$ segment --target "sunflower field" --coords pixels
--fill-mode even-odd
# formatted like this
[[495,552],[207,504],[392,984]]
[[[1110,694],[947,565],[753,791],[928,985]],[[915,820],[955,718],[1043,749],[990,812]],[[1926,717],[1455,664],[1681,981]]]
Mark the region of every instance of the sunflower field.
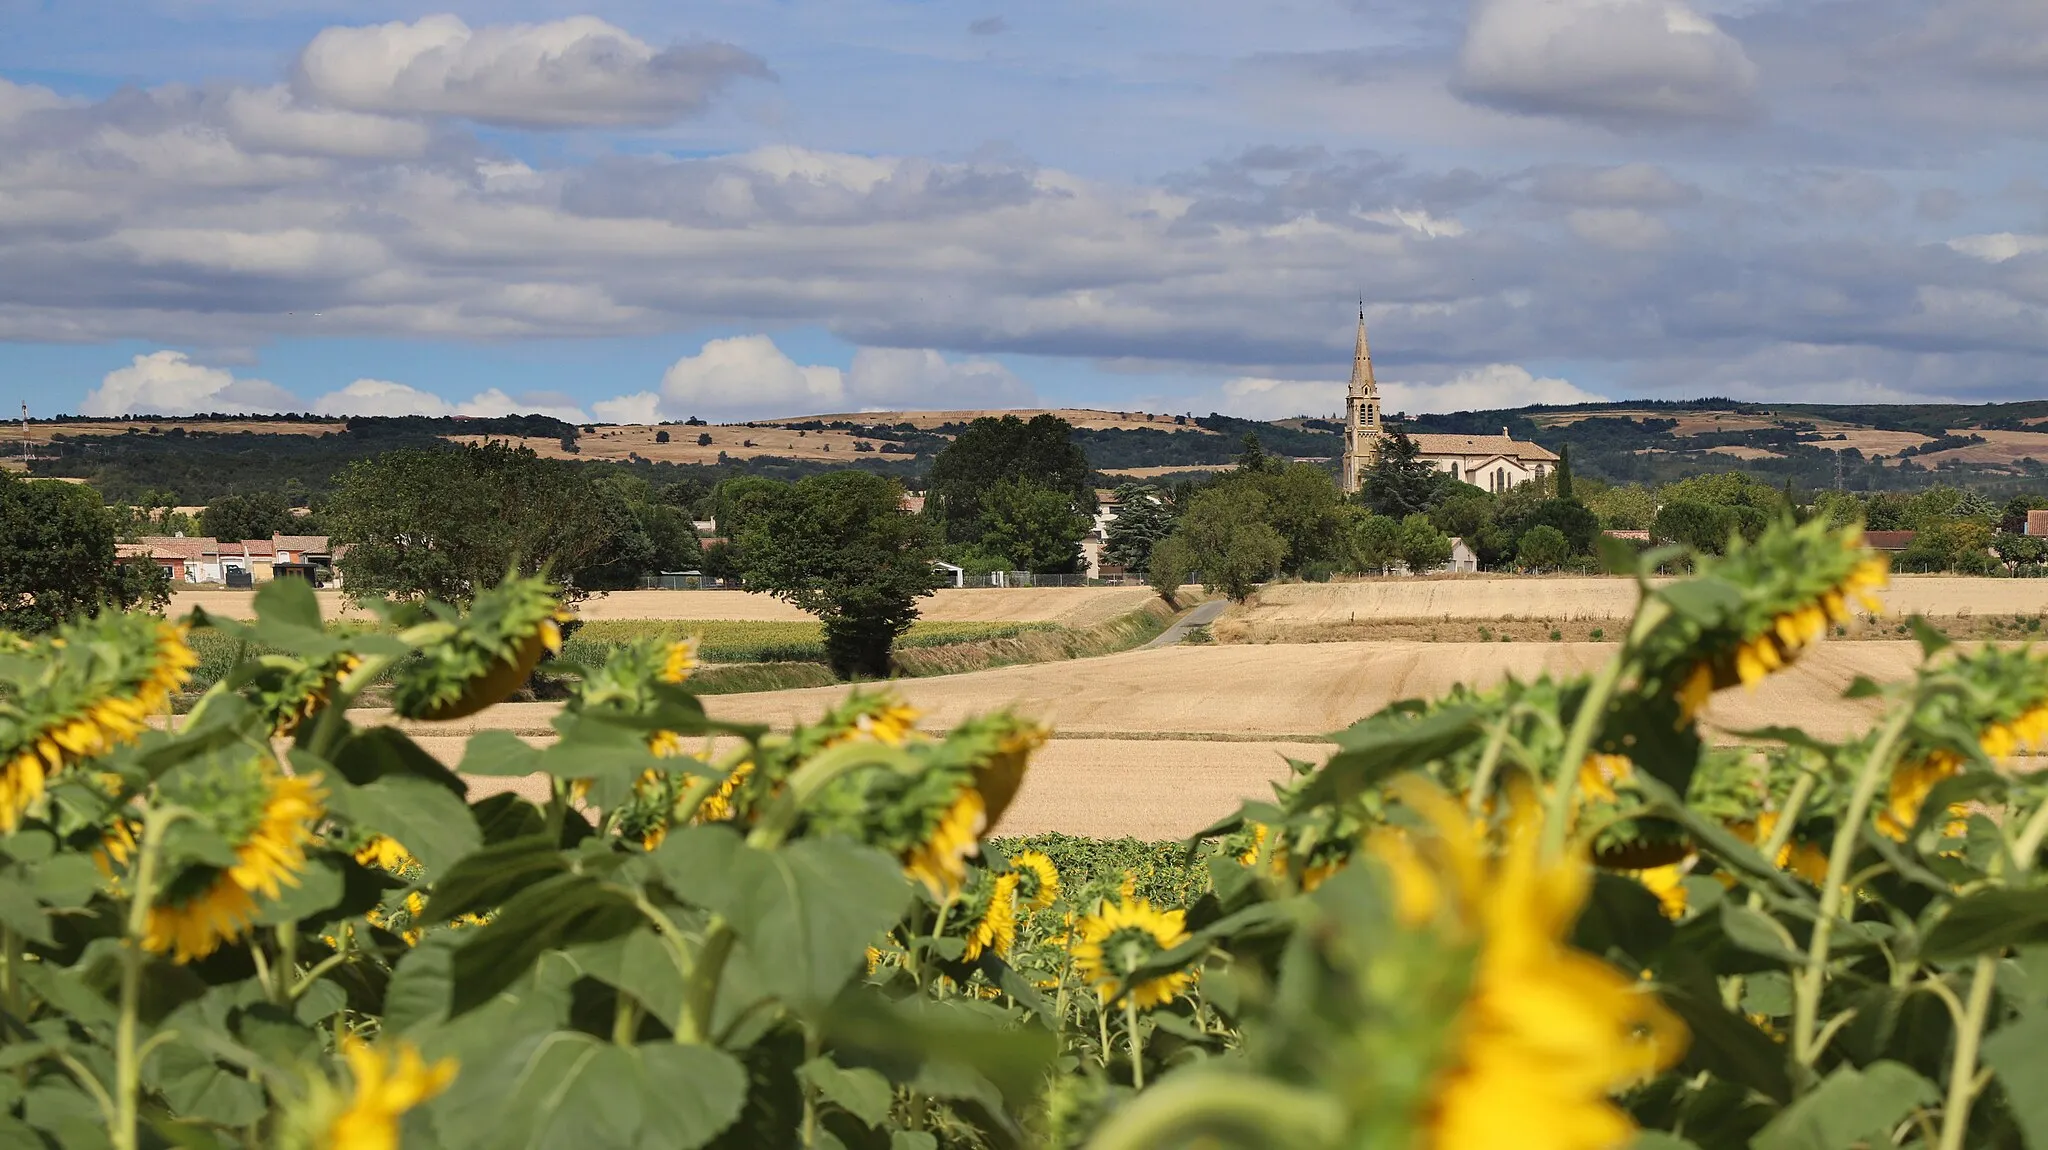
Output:
[[[267,584],[254,622],[109,614],[36,638],[0,636],[0,1147],[593,1148],[1283,1147],[1620,1149],[2048,1146],[2048,790],[2025,757],[2048,741],[2048,660],[2018,645],[1960,649],[1922,630],[1923,664],[1909,682],[1852,684],[1874,726],[1841,743],[1784,727],[1703,738],[1701,709],[1792,664],[1886,579],[1856,531],[1783,523],[1672,583],[1647,578],[1672,552],[1634,556],[1641,605],[1611,661],[1597,672],[1400,703],[1333,736],[1334,752],[1178,848],[994,838],[1047,730],[1000,711],[932,733],[893,695],[862,692],[788,732],[716,720],[691,690],[696,650],[656,637],[578,663],[550,745],[480,733],[451,771],[407,735],[494,706],[561,645],[564,614],[546,583],[512,578],[468,607],[389,605],[364,629],[327,625],[301,582]],[[232,640],[240,654],[184,717],[164,714],[192,672],[199,633]],[[464,779],[542,776],[548,801],[472,795]],[[389,682],[390,715],[349,705],[376,681]]]

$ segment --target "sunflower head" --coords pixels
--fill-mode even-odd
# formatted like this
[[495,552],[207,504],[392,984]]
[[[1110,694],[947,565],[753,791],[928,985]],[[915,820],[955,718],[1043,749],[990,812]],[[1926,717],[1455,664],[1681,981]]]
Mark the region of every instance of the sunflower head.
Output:
[[1194,975],[1187,967],[1130,981],[1144,967],[1189,939],[1183,911],[1156,908],[1144,898],[1102,902],[1092,914],[1082,916],[1075,926],[1070,944],[1076,971],[1107,1002],[1128,994],[1136,1009],[1147,1010],[1170,1002],[1192,984]]
[[1050,857],[1036,850],[1026,850],[1010,857],[1008,866],[1019,878],[1017,893],[1018,900],[1027,911],[1043,910],[1053,905],[1060,898],[1061,886],[1059,872]]
[[418,660],[405,666],[393,689],[393,709],[403,718],[439,721],[467,716],[499,702],[524,682],[544,655],[561,650],[561,625],[571,617],[557,604],[556,588],[541,579],[511,574],[500,585],[480,593],[446,637],[421,647]]
[[[143,947],[186,963],[203,957],[245,933],[260,910],[259,900],[277,899],[285,887],[298,885],[306,864],[306,849],[318,839],[314,828],[325,816],[322,793],[310,779],[282,774],[266,756],[237,761],[216,759],[167,776],[162,788],[165,799],[189,811],[200,834],[176,836],[165,843],[166,880],[150,908]],[[225,844],[234,860],[224,865],[207,841]]]
[[173,692],[186,682],[198,659],[186,642],[187,628],[143,614],[111,613],[68,623],[11,656],[3,685],[12,697],[0,711],[0,832],[11,833],[45,792],[52,776],[137,739],[147,727],[149,717],[167,709]]
[[340,1040],[340,1053],[348,1071],[348,1081],[340,1084],[316,1077],[306,1103],[294,1114],[283,1135],[290,1150],[396,1150],[401,1144],[403,1115],[446,1090],[458,1074],[457,1062],[446,1058],[429,1063],[412,1043],[401,1040],[373,1043],[349,1034]]
[[963,958],[971,963],[987,952],[1007,960],[1016,940],[1019,909],[1021,875],[1014,871],[999,874],[983,871],[981,881],[974,884],[965,916],[971,924],[968,930]]

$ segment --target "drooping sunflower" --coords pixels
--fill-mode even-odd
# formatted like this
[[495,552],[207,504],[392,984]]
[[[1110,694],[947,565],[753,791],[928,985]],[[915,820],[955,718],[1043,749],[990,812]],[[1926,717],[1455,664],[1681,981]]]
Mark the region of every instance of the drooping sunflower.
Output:
[[193,865],[171,879],[149,909],[143,946],[152,953],[170,953],[179,964],[200,959],[246,932],[258,913],[257,895],[274,900],[285,886],[297,886],[306,862],[305,849],[316,838],[313,827],[324,815],[322,792],[308,779],[285,775],[267,766],[256,772],[261,781],[246,812],[223,811],[214,803],[215,828],[232,843],[236,861],[224,868]]
[[270,719],[272,734],[276,737],[289,737],[306,721],[318,714],[327,704],[333,692],[347,676],[361,665],[361,659],[353,653],[344,651],[310,662],[301,662],[282,656],[269,657],[282,663],[258,680],[257,704]]
[[572,617],[558,605],[554,588],[542,580],[514,575],[478,595],[468,610],[442,639],[422,646],[418,661],[408,666],[393,688],[392,705],[397,714],[407,719],[439,721],[465,717],[498,703],[525,682],[544,655],[561,651],[561,625]]
[[694,671],[699,664],[698,655],[699,640],[695,637],[668,643],[663,650],[663,664],[658,677],[663,683],[678,684],[684,682]]
[[1434,835],[1384,829],[1370,837],[1367,849],[1385,865],[1392,881],[1396,918],[1410,928],[1436,930],[1451,942],[1476,950],[1472,981],[1418,1116],[1422,1144],[1435,1150],[1507,1146],[1538,1150],[1604,1150],[1629,1143],[1635,1125],[1609,1096],[1675,1062],[1685,1048],[1685,1027],[1635,980],[1564,942],[1590,890],[1590,868],[1579,858],[1542,859],[1539,804],[1525,788],[1512,794],[1502,853],[1493,855],[1460,806],[1432,784],[1410,776],[1394,783],[1395,794],[1427,821]]
[[[738,764],[719,785],[715,791],[705,797],[694,812],[678,812],[678,816],[692,821],[705,823],[730,821],[736,813],[735,799],[739,791],[754,771],[754,764],[750,758]],[[686,773],[680,776],[678,800],[701,781],[698,776]]]
[[138,614],[113,613],[64,625],[54,634],[28,646],[22,658],[27,670],[18,695],[0,702],[0,826],[0,832],[13,833],[25,813],[43,796],[50,778],[74,764],[108,752],[141,736],[150,715],[166,709],[172,693],[186,682],[198,660],[186,641],[187,627]]
[[[1188,940],[1184,911],[1157,909],[1146,899],[1131,899],[1128,895],[1116,902],[1103,901],[1094,913],[1081,917],[1075,929],[1078,939],[1071,950],[1077,974],[1106,1002],[1124,995],[1124,979],[1141,965]],[[1172,1001],[1194,981],[1192,971],[1179,970],[1140,981],[1129,987],[1129,998],[1138,1010],[1148,1010]]]
[[971,787],[962,790],[937,819],[927,836],[910,850],[904,859],[905,871],[913,878],[923,883],[936,899],[950,897],[959,890],[967,871],[966,860],[978,853],[981,835],[987,826],[986,811],[981,795]]
[[969,932],[963,957],[971,963],[986,952],[995,954],[999,958],[1008,958],[1016,939],[1020,876],[1016,871],[995,876],[988,884],[987,900]]
[[1026,911],[1045,910],[1057,901],[1061,892],[1061,880],[1056,866],[1048,856],[1039,851],[1027,850],[1010,857],[1010,868],[1020,879],[1017,891],[1018,901]]
[[1888,584],[1888,561],[1882,554],[1864,549],[1861,527],[1836,530],[1817,520],[1801,527],[1774,524],[1755,545],[1737,545],[1724,560],[1702,562],[1707,570],[1745,588],[1748,601],[1727,632],[1713,635],[1714,654],[1694,660],[1677,681],[1675,692],[1682,724],[1696,717],[1716,690],[1739,684],[1750,687],[1784,666],[1825,633],[1831,623],[1846,623],[1852,616],[1852,600],[1874,615],[1884,608],[1874,593]]
[[[1773,864],[1779,869],[1793,874],[1817,887],[1825,881],[1828,867],[1828,853],[1811,843],[1789,838],[1776,853]],[[1774,833],[1780,817],[1776,811],[1764,811],[1753,821],[1746,820],[1728,824],[1729,831],[1740,840],[1751,845],[1760,845],[1768,841]]]
[[[2025,650],[2010,651],[1989,646],[1958,656],[1948,667],[1922,673],[1949,677],[1969,690],[1942,693],[1934,705],[1948,709],[1947,720],[1977,730],[1977,749],[1989,760],[2005,759],[2027,746],[2048,747],[2048,662]],[[1899,842],[1909,838],[1927,798],[1939,783],[1963,773],[1970,763],[1958,749],[1920,742],[1909,733],[1908,748],[1892,771],[1885,802],[1876,813],[1880,831]],[[1966,809],[1953,805],[1949,813],[1959,820],[1967,816]],[[1951,838],[1962,833],[1959,824],[1948,828]]]
[[404,1113],[448,1089],[459,1069],[455,1060],[445,1058],[428,1065],[415,1046],[402,1041],[381,1049],[351,1035],[342,1039],[341,1051],[353,1077],[353,1090],[346,1104],[326,1127],[317,1143],[321,1150],[398,1150],[400,1143],[399,1121]]

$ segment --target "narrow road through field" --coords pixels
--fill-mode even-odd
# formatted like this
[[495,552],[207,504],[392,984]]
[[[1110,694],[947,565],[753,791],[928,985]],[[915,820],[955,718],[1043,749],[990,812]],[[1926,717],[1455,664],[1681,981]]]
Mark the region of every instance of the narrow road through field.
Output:
[[1160,635],[1137,649],[1148,650],[1176,645],[1182,641],[1192,629],[1210,625],[1221,615],[1227,605],[1227,601],[1217,600],[1197,605],[1170,626]]

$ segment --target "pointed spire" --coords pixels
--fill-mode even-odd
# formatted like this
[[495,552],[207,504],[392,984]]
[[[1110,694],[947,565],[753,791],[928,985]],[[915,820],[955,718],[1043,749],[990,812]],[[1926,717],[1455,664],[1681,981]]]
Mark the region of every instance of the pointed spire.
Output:
[[1376,387],[1369,349],[1361,298],[1354,355],[1354,365],[1349,387],[1350,394],[1354,396],[1376,396]]

